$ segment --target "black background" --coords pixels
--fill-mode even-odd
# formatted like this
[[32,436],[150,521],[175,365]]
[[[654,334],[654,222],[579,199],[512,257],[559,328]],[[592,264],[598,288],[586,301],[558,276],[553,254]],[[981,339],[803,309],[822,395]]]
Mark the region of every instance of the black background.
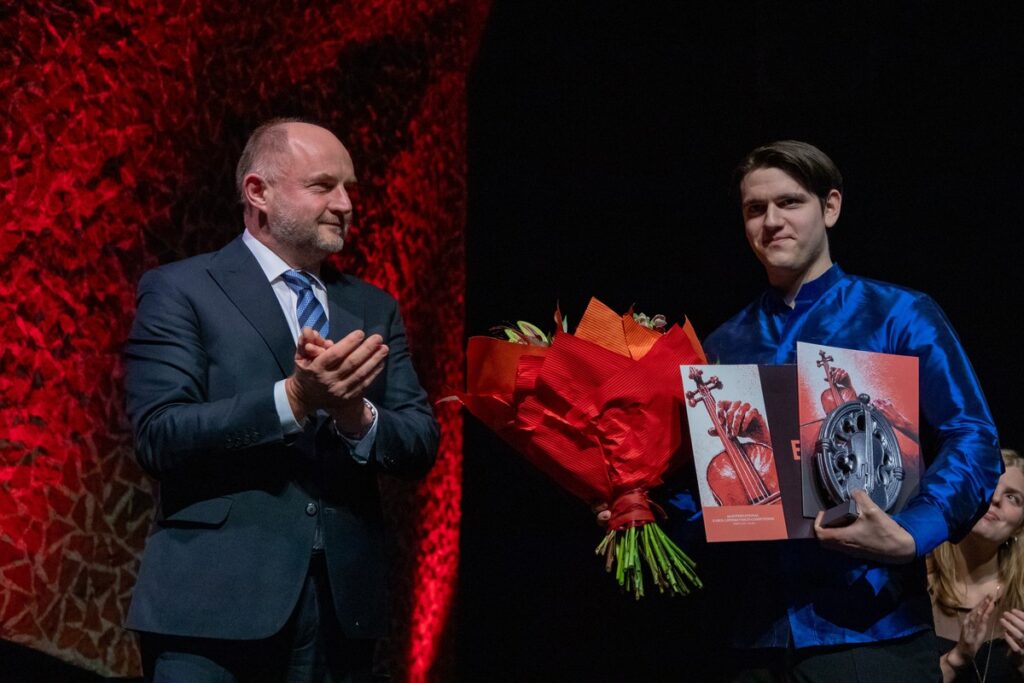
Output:
[[[1018,394],[1021,321],[1019,251],[1022,142],[1020,130],[1024,57],[1011,10],[979,3],[869,2],[624,3],[601,0],[553,3],[497,0],[470,83],[467,331],[481,334],[498,321],[526,319],[547,327],[556,301],[574,323],[593,294],[620,311],[630,306],[677,321],[687,314],[704,337],[766,286],[762,269],[746,245],[730,171],[756,145],[782,138],[804,139],[827,151],[846,179],[842,217],[830,236],[833,258],[849,272],[924,290],[939,302],[957,330],[987,393],[1004,445],[1024,447]],[[695,598],[669,600],[653,595],[638,604],[618,593],[591,553],[601,535],[585,506],[559,491],[469,417],[466,429],[463,536],[456,632],[460,680],[709,680],[725,626],[716,622],[714,601],[728,599],[727,585]],[[704,561],[703,574],[714,582],[714,567]]]

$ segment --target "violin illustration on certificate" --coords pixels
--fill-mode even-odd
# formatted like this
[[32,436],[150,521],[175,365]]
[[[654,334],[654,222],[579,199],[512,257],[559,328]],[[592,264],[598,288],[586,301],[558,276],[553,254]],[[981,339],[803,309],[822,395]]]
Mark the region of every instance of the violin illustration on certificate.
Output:
[[[801,453],[806,456],[804,501],[805,513],[825,509],[822,526],[840,526],[851,523],[858,515],[852,491],[864,489],[878,506],[889,513],[899,509],[916,487],[920,477],[921,463],[918,429],[917,358],[798,343],[797,355],[800,399]],[[822,380],[827,387],[818,393]]]
[[757,365],[681,366],[687,404],[687,417],[708,541],[724,541],[757,539],[767,540],[788,538],[779,471],[762,388],[762,377]]
[[922,469],[918,432],[917,358],[798,343],[796,365],[698,365],[680,367],[686,399],[686,415],[708,541],[772,540],[813,537],[813,518],[823,509],[827,525],[849,524],[858,515],[851,491],[863,488],[884,511],[896,512],[916,490]]
[[[696,383],[697,389],[686,392],[688,404],[693,408],[699,403],[704,406],[712,424],[707,433],[719,439],[723,447],[721,452],[712,456],[706,470],[706,482],[717,505],[768,505],[780,503],[780,492],[768,427],[757,408],[741,401],[725,401],[718,403],[711,392],[724,386],[718,376],[713,376],[706,382],[703,378],[703,370],[691,366],[688,377]],[[741,435],[749,438],[741,442]]]

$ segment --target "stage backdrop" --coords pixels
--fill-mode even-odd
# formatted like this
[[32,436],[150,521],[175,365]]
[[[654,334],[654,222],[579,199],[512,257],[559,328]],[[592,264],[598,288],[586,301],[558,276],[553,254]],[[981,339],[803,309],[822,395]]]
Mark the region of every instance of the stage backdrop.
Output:
[[[132,318],[136,281],[151,266],[222,246],[242,230],[233,184],[234,165],[248,132],[264,118],[281,115],[307,116],[334,129],[351,150],[359,178],[354,234],[338,264],[393,293],[402,303],[420,377],[434,399],[462,381],[465,191],[465,79],[490,3],[486,0],[410,3],[397,0],[203,2],[199,0],[70,0],[0,9],[0,241],[0,597],[0,636],[105,675],[133,675],[139,664],[133,640],[121,627],[152,512],[154,486],[136,466],[123,406],[121,348]],[[438,464],[423,485],[387,484],[388,515],[401,531],[395,550],[399,564],[392,659],[398,679],[421,680],[444,674],[439,649],[450,610],[458,553],[462,422],[454,409],[439,413],[444,436]]]

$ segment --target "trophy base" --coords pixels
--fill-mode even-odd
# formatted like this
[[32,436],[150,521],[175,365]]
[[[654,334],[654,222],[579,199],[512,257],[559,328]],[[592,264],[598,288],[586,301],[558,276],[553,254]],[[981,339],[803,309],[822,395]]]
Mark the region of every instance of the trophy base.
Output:
[[825,510],[820,526],[827,528],[832,528],[848,526],[858,519],[859,513],[856,502],[852,497],[846,501],[840,504]]

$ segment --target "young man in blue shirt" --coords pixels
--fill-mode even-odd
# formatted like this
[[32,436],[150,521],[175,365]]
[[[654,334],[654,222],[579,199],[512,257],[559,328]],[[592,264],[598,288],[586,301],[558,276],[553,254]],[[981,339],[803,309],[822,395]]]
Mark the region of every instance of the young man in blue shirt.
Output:
[[[797,341],[861,350],[915,356],[919,359],[921,413],[927,468],[918,492],[898,514],[887,515],[863,491],[855,494],[861,516],[841,529],[815,526],[817,540],[754,544],[728,549],[733,567],[739,562],[758,569],[734,585],[743,592],[729,601],[742,607],[731,644],[743,652],[732,681],[790,680],[793,676],[802,681],[931,681],[939,679],[938,654],[934,644],[923,556],[946,539],[959,540],[986,507],[1002,469],[995,427],[976,377],[956,335],[939,306],[928,296],[908,289],[847,274],[831,259],[827,232],[838,222],[842,204],[842,178],[833,161],[812,145],[796,141],[780,141],[753,150],[738,167],[736,177],[748,243],[765,268],[771,287],[707,338],[705,346],[710,362],[762,364],[795,363]],[[726,421],[739,437],[758,426],[759,416],[734,403]]]

